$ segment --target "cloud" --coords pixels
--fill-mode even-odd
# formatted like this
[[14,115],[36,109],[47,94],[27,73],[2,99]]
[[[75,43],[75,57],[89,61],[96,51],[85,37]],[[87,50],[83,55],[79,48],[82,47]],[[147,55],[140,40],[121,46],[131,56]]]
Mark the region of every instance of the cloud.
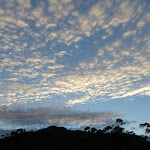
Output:
[[49,70],[50,69],[55,69],[64,68],[64,66],[62,65],[55,65],[51,66],[47,66]]
[[[145,33],[145,29],[149,24],[149,16],[148,6],[143,3],[139,4],[139,0],[133,2],[132,0],[122,1],[92,1],[90,3],[82,1],[78,2],[70,0],[60,0],[38,1],[34,2],[22,0],[1,1],[0,15],[0,27],[1,29],[0,34],[2,43],[0,47],[1,54],[0,67],[0,78],[9,91],[1,91],[1,105],[8,104],[8,105],[30,103],[34,104],[35,101],[40,101],[43,103],[48,101],[52,103],[56,100],[67,105],[71,105],[94,102],[94,100],[101,101],[114,99],[114,97],[128,96],[133,96],[130,91],[135,91],[144,87],[149,79],[149,74],[150,70],[149,63],[149,52],[150,46],[149,29]],[[139,94],[148,95],[148,91],[145,90]],[[83,5],[88,9],[81,9]],[[15,92],[14,96],[11,91]]]
[[71,106],[77,103],[82,103],[83,104],[88,101],[91,97],[92,96],[87,96],[89,95],[83,97],[79,99],[77,99],[69,100],[67,103],[68,106]]
[[46,27],[46,29],[53,27],[56,27],[56,24],[47,24]]
[[111,120],[115,117],[117,117],[121,115],[119,113],[99,112],[87,112],[72,110],[66,107],[60,106],[45,106],[37,108],[32,108],[24,110],[20,109],[8,109],[8,108],[3,106],[1,110],[0,111],[0,121],[4,123],[3,124],[12,124],[12,127],[15,123],[15,128],[17,128],[17,126],[21,125],[23,126],[33,124],[39,124],[40,128],[42,128],[45,124],[50,125],[50,124],[61,125],[65,126],[68,124],[73,124],[77,123],[81,125],[79,126],[83,126],[89,124],[96,124],[107,125],[112,124],[113,121]]
[[31,87],[33,85],[28,84],[24,84],[14,83],[15,84],[11,84],[6,87],[10,90],[16,90],[21,89],[25,90]]
[[17,0],[17,2],[18,2],[20,6],[27,8],[30,8],[31,7],[31,3],[30,0]]
[[[14,83],[10,83],[8,84],[4,84],[0,85],[0,91],[1,89],[0,95],[1,101],[0,106],[4,106],[4,105],[8,106],[20,103],[21,104],[23,104],[27,102],[29,100],[25,99],[27,100],[23,100],[24,98],[23,99],[23,94],[26,92],[30,89],[31,89],[32,85],[30,84],[26,84]],[[7,81],[9,82],[14,82],[17,80],[14,78],[9,80]]]
[[7,7],[13,7],[15,5],[15,1],[13,0],[7,0],[4,2]]
[[35,63],[38,62],[36,63],[43,61],[40,59],[34,58],[31,58],[27,59],[27,63],[30,62]]
[[22,27],[28,27],[28,24],[21,20],[19,20],[15,23],[19,26]]
[[53,54],[56,56],[62,57],[68,52],[64,51],[58,51],[60,52]]
[[137,34],[136,33],[136,31],[134,30],[132,31],[128,31],[123,34],[124,39],[125,38],[131,35]]
[[[9,19],[10,21],[8,22],[17,22],[18,26],[23,27],[30,27],[30,32],[35,30],[33,28],[29,26],[28,22],[31,22],[28,20],[32,19],[35,23],[36,28],[40,27],[44,30],[40,30],[41,35],[39,36],[44,35],[47,39],[48,40],[57,40],[58,42],[62,42],[69,45],[74,42],[77,42],[83,39],[83,35],[88,37],[92,35],[96,32],[102,29],[111,30],[111,25],[112,26],[117,26],[120,24],[126,23],[130,21],[130,19],[134,17],[136,13],[135,14],[136,8],[135,10],[136,3],[131,3],[130,1],[124,2],[117,2],[115,6],[112,5],[114,4],[110,1],[102,1],[98,2],[90,7],[87,13],[81,13],[81,11],[76,8],[76,3],[72,1],[61,1],[55,0],[57,1],[49,1],[49,2],[46,8],[45,4],[46,6],[45,1],[37,3],[36,7],[33,8],[35,9],[30,9],[30,11],[24,10],[21,15],[21,19],[16,16],[14,11],[11,12],[12,15],[8,18],[8,15],[7,17],[5,16],[3,21],[5,22]],[[31,7],[30,0],[26,2],[23,0],[18,0],[18,3],[22,6],[29,8]],[[113,17],[109,17],[108,10],[110,10]],[[60,19],[62,24],[59,28],[59,23]],[[48,8],[49,12],[49,13],[44,11]],[[32,15],[28,15],[28,12],[32,12]],[[50,30],[48,30],[45,34],[45,28]],[[117,11],[112,11],[112,7]],[[67,21],[65,21],[65,17],[68,17]],[[112,35],[112,30],[110,34],[106,36],[108,36]],[[51,31],[52,26],[53,28],[53,32],[51,32]],[[106,35],[101,38],[105,39]],[[19,21],[14,21],[16,20],[17,17]],[[15,5],[16,9],[19,7]]]
[[121,96],[113,97],[116,98],[121,98],[130,96],[135,95],[141,93],[145,91],[149,93],[150,87],[146,87],[144,88],[143,88],[131,91]]
[[18,59],[14,60],[10,59],[12,58],[5,58],[1,60],[1,64],[2,62],[1,67],[4,67],[9,66],[10,68],[14,68],[12,67],[23,65],[23,63],[22,62],[17,60]]
[[145,96],[150,96],[150,90],[145,90],[147,91],[142,91],[144,92],[140,93],[140,95],[145,95],[143,96],[147,95]]
[[138,27],[142,28],[145,24],[145,22],[143,21],[139,21],[137,25],[137,27]]
[[53,1],[49,0],[50,4],[48,9],[50,13],[51,12],[54,12],[54,14],[57,19],[61,18],[65,16],[68,16],[69,12],[74,8],[74,5],[73,5],[71,0],[65,1],[67,0],[60,0],[62,1],[57,0]]

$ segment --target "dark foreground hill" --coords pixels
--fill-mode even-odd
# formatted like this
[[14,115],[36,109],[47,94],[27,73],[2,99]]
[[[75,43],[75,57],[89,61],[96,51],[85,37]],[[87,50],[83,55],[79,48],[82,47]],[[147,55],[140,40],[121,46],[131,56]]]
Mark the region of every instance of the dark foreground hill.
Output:
[[3,150],[12,150],[10,149],[19,150],[55,150],[59,149],[70,150],[83,150],[83,149],[87,150],[91,149],[91,150],[95,149],[100,150],[104,149],[105,150],[150,150],[150,143],[146,141],[145,137],[138,136],[134,134],[130,133],[113,132],[111,133],[104,133],[104,130],[100,130],[96,131],[94,128],[90,130],[84,131],[78,130],[74,131],[65,129],[67,128],[61,127],[51,126],[49,127],[38,131],[32,132],[25,132],[25,130],[21,129],[11,133],[11,135],[2,139],[0,139],[0,149]]

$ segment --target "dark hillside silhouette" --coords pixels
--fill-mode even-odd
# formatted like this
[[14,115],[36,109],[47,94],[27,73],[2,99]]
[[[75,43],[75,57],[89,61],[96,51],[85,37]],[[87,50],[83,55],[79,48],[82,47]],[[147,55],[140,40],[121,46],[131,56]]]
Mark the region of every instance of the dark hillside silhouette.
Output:
[[135,135],[134,132],[124,132],[124,128],[120,126],[124,124],[124,122],[120,120],[116,120],[117,125],[110,126],[106,127],[102,130],[98,130],[95,128],[86,127],[84,131],[78,130],[72,131],[74,130],[67,130],[66,128],[62,127],[51,126],[47,128],[43,129],[33,132],[34,131],[27,132],[23,129],[19,129],[16,131],[12,131],[12,132],[8,137],[8,135],[2,139],[0,139],[0,148],[2,149],[9,150],[13,149],[18,150],[45,150],[50,149],[48,150],[54,149],[77,150],[83,149],[87,150],[92,149],[118,150],[150,150],[150,142],[147,142],[145,137]]

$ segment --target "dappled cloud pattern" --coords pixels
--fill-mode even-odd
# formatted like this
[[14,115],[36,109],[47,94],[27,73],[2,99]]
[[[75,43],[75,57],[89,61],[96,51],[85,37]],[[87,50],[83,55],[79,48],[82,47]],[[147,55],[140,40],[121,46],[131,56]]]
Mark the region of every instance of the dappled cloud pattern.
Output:
[[[40,105],[60,103],[64,105],[71,106],[80,103],[84,103],[110,100],[118,98],[122,98],[138,94],[150,97],[150,28],[146,28],[150,25],[150,5],[149,1],[132,0],[120,1],[111,0],[97,1],[95,0],[83,2],[85,1],[61,0],[45,0],[36,2],[29,0],[0,0],[0,36],[2,44],[0,44],[0,106],[24,105],[26,104],[35,105],[38,101]],[[85,10],[78,6],[84,7],[86,5]]]

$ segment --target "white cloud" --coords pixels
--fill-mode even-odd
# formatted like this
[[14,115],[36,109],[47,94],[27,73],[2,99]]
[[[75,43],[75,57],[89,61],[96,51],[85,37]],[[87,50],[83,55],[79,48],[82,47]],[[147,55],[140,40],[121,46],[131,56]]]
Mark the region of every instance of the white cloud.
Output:
[[[63,97],[61,101],[68,104],[85,103],[90,102],[95,99],[105,100],[109,100],[114,97],[129,96],[135,95],[134,89],[141,89],[140,84],[137,88],[135,82],[145,82],[143,79],[149,77],[150,68],[149,65],[149,54],[150,46],[149,31],[145,32],[142,27],[146,27],[148,25],[149,13],[138,7],[138,3],[127,0],[128,1],[117,1],[113,0],[99,1],[93,5],[89,5],[89,9],[83,10],[77,6],[75,1],[67,0],[49,0],[46,6],[44,2],[36,2],[34,9],[31,9],[31,1],[18,0],[19,5],[11,1],[9,7],[15,7],[11,9],[6,6],[0,9],[0,27],[3,31],[0,34],[3,44],[1,47],[1,53],[0,68],[1,72],[5,71],[6,76],[3,77],[2,81],[11,83],[17,81],[17,83],[28,81],[35,86],[24,89],[14,88],[16,91],[16,95],[10,97],[15,99],[13,104],[30,101],[46,99],[48,95],[51,95],[50,100],[58,96]],[[90,46],[94,48],[89,50],[85,48],[87,46],[89,38],[91,41]],[[66,60],[72,60],[72,63],[68,63],[66,69],[64,63]],[[84,59],[83,55],[84,53],[90,56],[90,59]],[[5,99],[10,105],[9,96],[5,95]],[[130,36],[132,42],[125,42],[129,36]],[[145,94],[149,92],[145,90],[138,93]],[[70,95],[74,94],[78,98],[74,99]],[[141,18],[141,13],[145,14],[145,17]],[[27,90],[27,93],[23,93],[23,90]],[[91,56],[88,52],[92,51]],[[132,30],[138,27],[140,27],[136,30]],[[82,4],[81,0],[78,4]],[[74,45],[78,49],[74,49]],[[9,0],[5,4],[9,3]],[[80,57],[83,57],[82,61]]]
[[31,7],[31,3],[30,0],[17,0],[17,1],[22,7],[29,8]]
[[15,5],[15,1],[13,0],[5,0],[6,7],[13,7]]
[[43,76],[47,78],[54,76],[55,76],[55,74],[49,73],[42,73],[42,77]]
[[131,35],[135,35],[136,33],[136,31],[134,30],[130,30],[132,31],[128,31],[123,34],[124,39],[125,38]]
[[16,78],[9,78],[6,80],[11,81],[18,81],[20,79]]
[[54,65],[52,66],[47,66],[49,70],[50,69],[55,69],[64,68],[64,65]]
[[141,95],[145,95],[143,96],[147,95],[145,96],[150,96],[150,90],[146,90],[148,91],[143,91],[143,92],[139,94]]
[[150,21],[150,13],[149,11],[146,15],[147,21]]
[[0,9],[0,13],[2,16],[5,12],[1,7]]
[[99,56],[103,56],[104,54],[104,50],[100,49],[99,48],[97,56],[98,55]]
[[57,32],[53,32],[49,35],[53,38],[52,39],[57,37]]
[[56,27],[56,24],[47,24],[46,27],[47,29],[52,27]]
[[43,8],[41,7],[39,7],[37,8],[32,11],[32,15],[36,18],[38,18],[42,17],[43,13]]
[[143,88],[131,91],[121,96],[113,97],[116,98],[121,98],[135,95],[140,93],[144,91],[149,91],[150,89],[150,87],[146,87],[144,88]]
[[67,103],[68,106],[71,106],[77,103],[79,103],[83,104],[88,101],[90,101],[88,100],[92,97],[88,96],[84,96],[83,98],[79,99],[77,99],[69,100]]
[[49,9],[48,7],[49,12],[54,12],[54,14],[57,20],[58,19],[59,19],[63,17],[68,15],[70,11],[72,11],[74,7],[74,4],[73,6],[72,1],[66,1],[60,0],[62,1],[57,0],[51,1],[52,0],[48,1],[50,2]]
[[82,37],[76,37],[74,40],[74,42],[78,42],[78,41],[82,40]]
[[1,60],[2,64],[0,65],[4,67],[6,66],[15,67],[13,66],[23,65],[23,63],[17,60],[13,60],[9,58],[5,58]]
[[41,62],[43,60],[36,58],[30,58],[26,60],[28,61],[26,62],[31,62],[36,63],[37,62]]
[[25,90],[31,87],[32,85],[27,84],[23,84],[13,83],[15,84],[11,84],[6,87],[10,90],[17,90],[21,89]]
[[103,40],[107,38],[109,36],[102,36],[102,38]]
[[142,28],[145,24],[145,22],[144,21],[140,21],[137,23],[137,27],[138,27]]
[[53,54],[56,56],[62,57],[68,52],[64,51],[60,51],[60,52]]
[[28,24],[21,20],[19,20],[15,23],[19,26],[22,27],[28,27]]

